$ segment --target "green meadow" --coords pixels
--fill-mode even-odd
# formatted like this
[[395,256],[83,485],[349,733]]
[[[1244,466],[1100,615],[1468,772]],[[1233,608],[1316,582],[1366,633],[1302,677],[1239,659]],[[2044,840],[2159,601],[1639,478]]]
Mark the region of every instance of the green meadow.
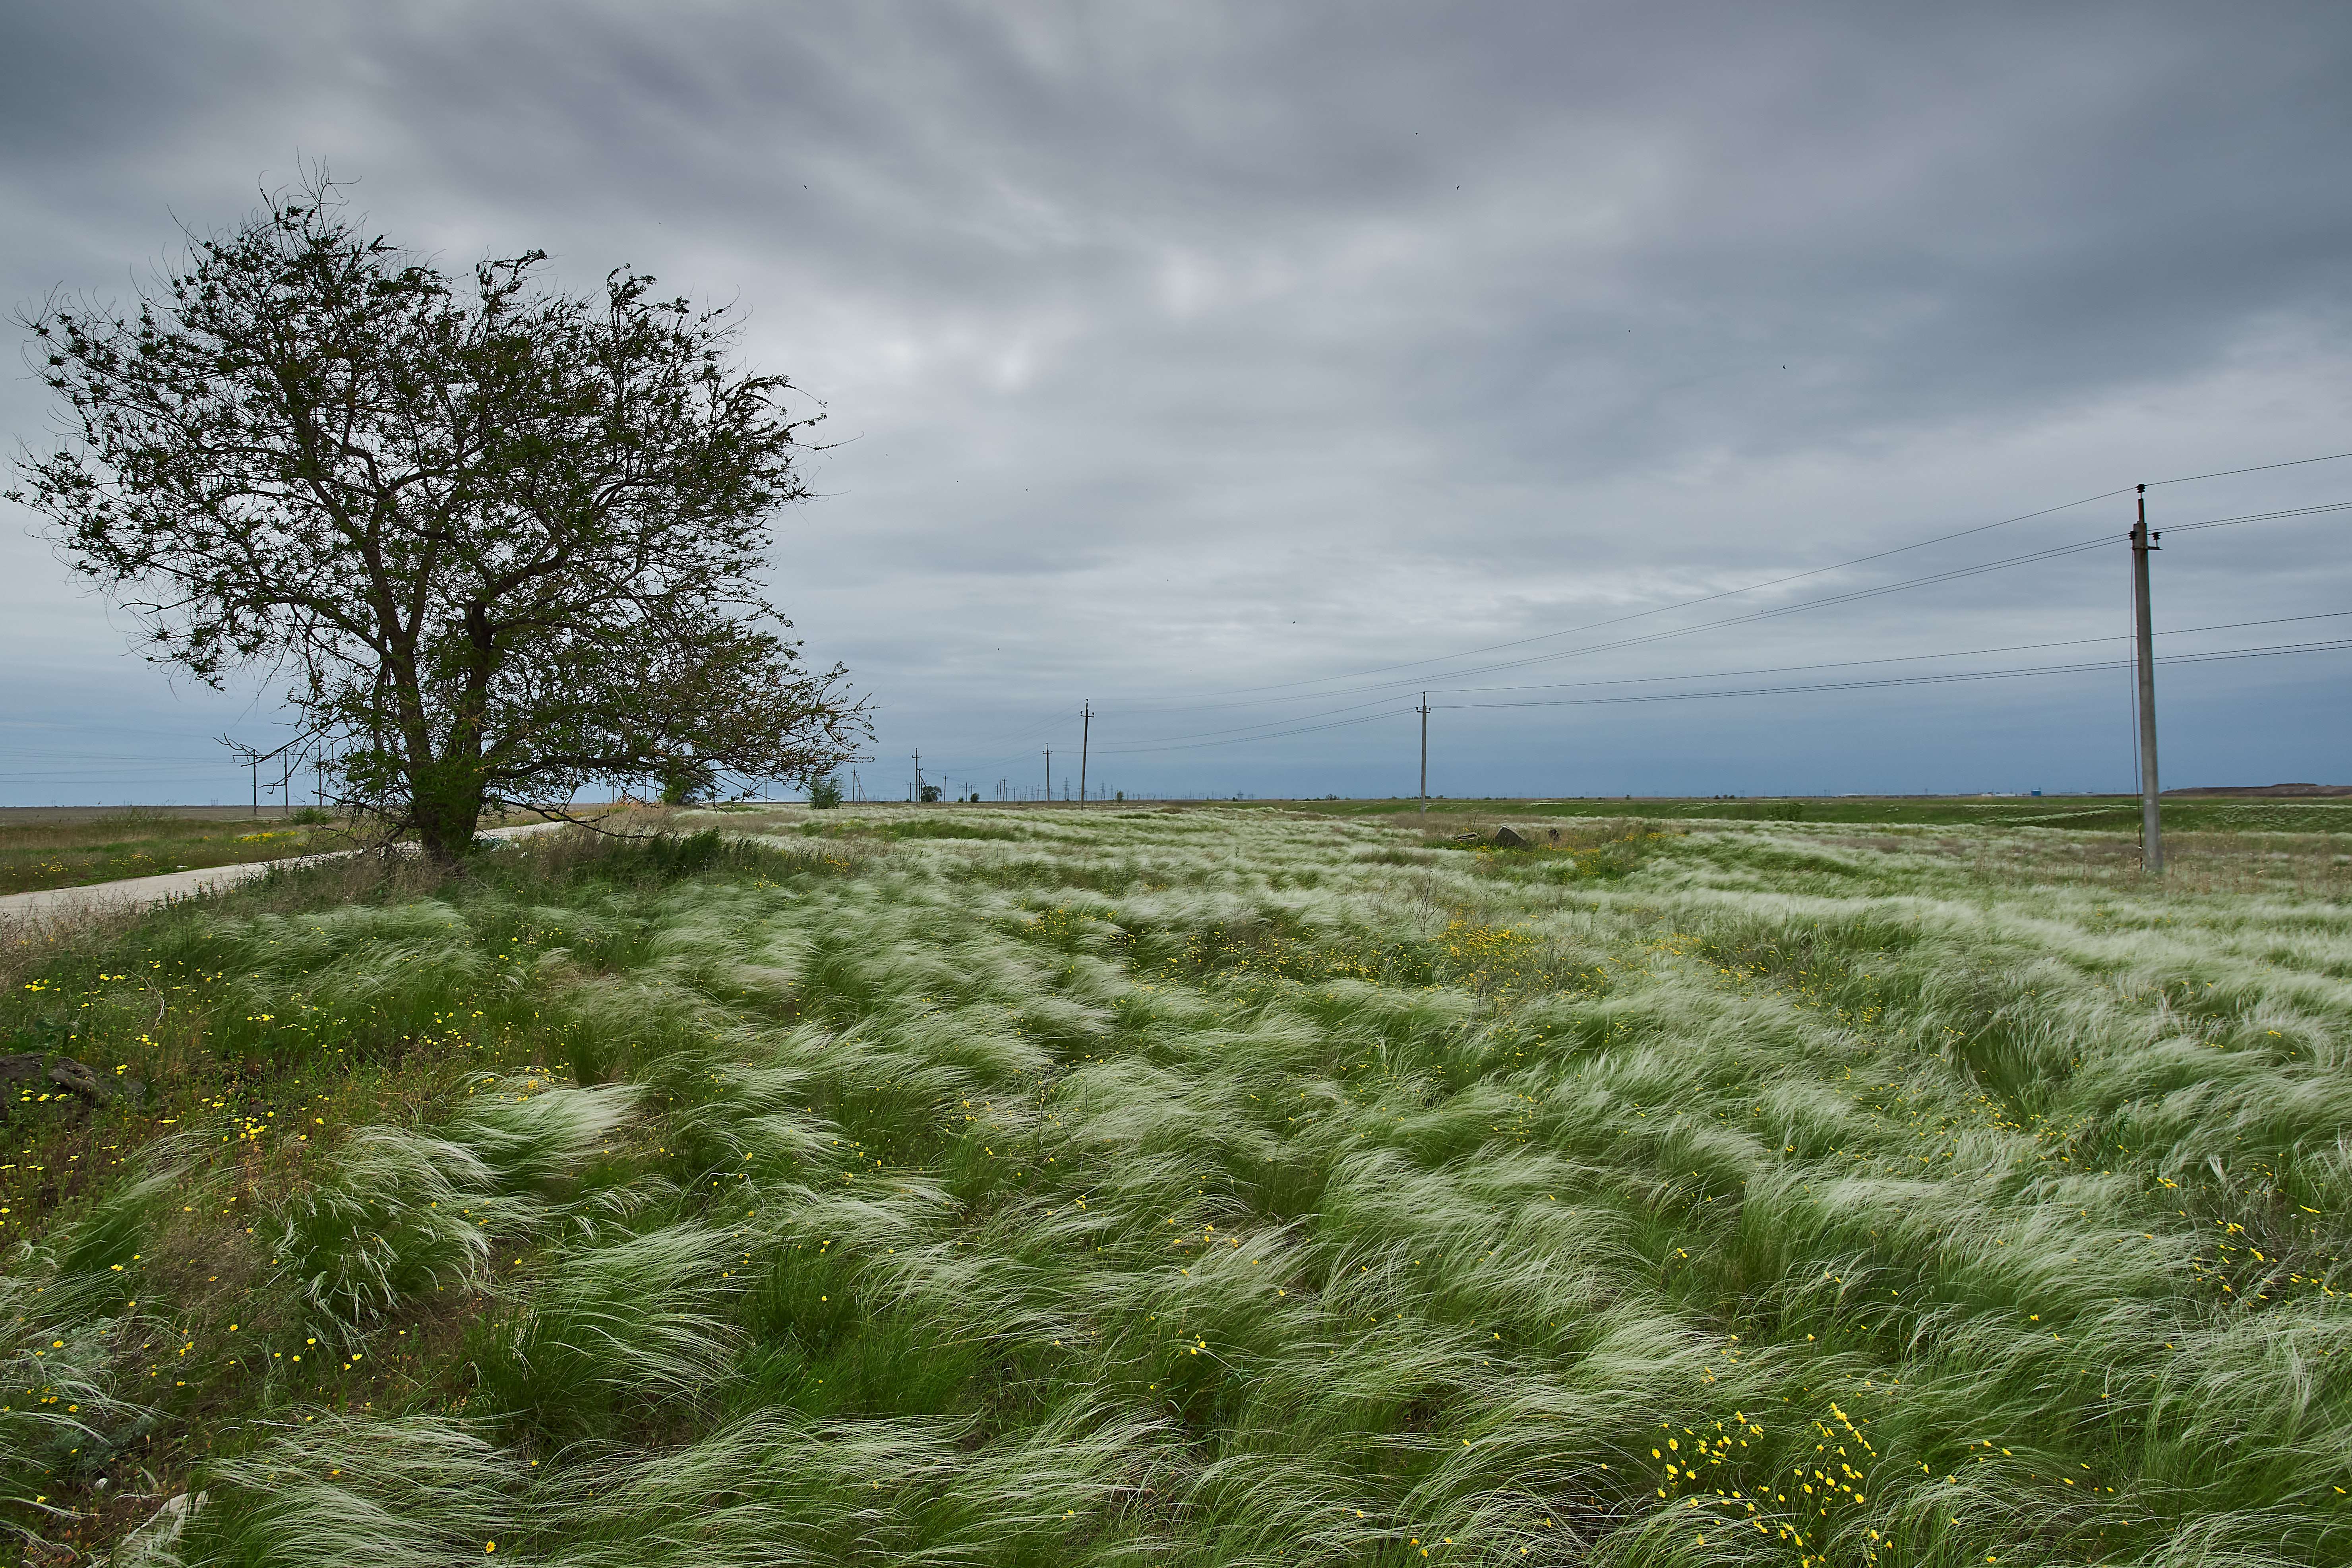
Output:
[[0,1165],[0,1528],[26,1563],[722,1564],[2309,1564],[2352,1561],[2352,837],[2294,818],[2221,819],[2175,839],[2173,876],[2147,885],[2127,833],[2020,823],[1746,820],[1495,804],[1371,815],[1319,807],[893,808],[647,816],[648,839],[554,834],[482,857],[462,879],[362,859],[289,873],[128,921],[17,929],[5,945],[6,1049],[71,1055],[103,1079],[95,1105],[41,1080],[9,1081]]

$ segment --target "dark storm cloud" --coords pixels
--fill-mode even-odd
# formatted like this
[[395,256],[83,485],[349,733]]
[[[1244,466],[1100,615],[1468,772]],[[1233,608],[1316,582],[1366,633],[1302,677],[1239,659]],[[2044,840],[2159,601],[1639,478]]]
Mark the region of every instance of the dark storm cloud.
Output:
[[[1217,728],[1167,698],[1370,668],[1640,610],[2158,475],[2347,447],[2352,22],[2338,7],[1412,6],[90,6],[20,16],[1,110],[0,263],[12,294],[110,287],[169,247],[168,218],[226,222],[302,156],[326,160],[388,234],[453,260],[544,245],[572,288],[625,261],[750,311],[744,348],[828,403],[819,501],[786,521],[777,579],[817,655],[848,659],[885,704],[885,751],[950,754],[977,779],[1044,715],[1096,695],[1128,738]],[[1498,790],[1990,783],[2073,748],[2099,694],[1782,700],[1768,720],[1653,708],[1460,717],[1467,768]],[[1527,680],[1697,671],[2002,644],[2114,629],[2121,563],[2103,557],[1538,668]],[[2168,588],[2182,626],[2350,604],[2339,531],[2218,532]],[[1376,730],[1133,760],[1132,784],[1396,788],[1398,737]],[[154,689],[37,545],[7,547],[10,632],[134,708]],[[2183,711],[2189,752],[2233,768],[2343,667],[2265,667],[2263,708]],[[1898,576],[2117,526],[2113,504],[1864,571]],[[2324,468],[2242,480],[2220,506],[2352,494]],[[2352,773],[2345,741],[2323,738],[2295,765]],[[41,411],[21,384],[0,407],[29,435]],[[2120,777],[2113,744],[2063,782]]]

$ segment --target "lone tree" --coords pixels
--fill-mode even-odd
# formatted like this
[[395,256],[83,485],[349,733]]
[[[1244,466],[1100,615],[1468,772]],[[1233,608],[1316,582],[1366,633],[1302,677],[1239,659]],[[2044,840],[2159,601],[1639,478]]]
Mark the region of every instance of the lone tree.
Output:
[[542,251],[478,264],[469,284],[360,228],[322,176],[220,234],[192,237],[189,255],[125,312],[59,298],[20,321],[38,372],[64,403],[58,439],[21,458],[26,489],[64,558],[136,616],[147,654],[218,687],[233,670],[259,668],[287,680],[302,750],[320,760],[340,805],[385,816],[444,865],[468,850],[484,812],[522,806],[557,816],[591,780],[692,797],[759,780],[824,776],[870,732],[840,668],[809,671],[784,617],[758,589],[776,510],[808,494],[793,464],[817,416],[792,413],[787,379],[738,369],[728,312],[652,296],[653,279],[621,268],[595,297],[568,296],[541,283]]

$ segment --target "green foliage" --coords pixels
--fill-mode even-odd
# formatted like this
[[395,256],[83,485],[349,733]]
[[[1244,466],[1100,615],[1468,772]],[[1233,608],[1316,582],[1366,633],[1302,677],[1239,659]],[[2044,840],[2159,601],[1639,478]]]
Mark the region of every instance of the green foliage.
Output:
[[[2352,1552],[2352,1268],[2348,1268],[2352,906],[2335,894],[2193,892],[2075,880],[1916,838],[1772,822],[1686,834],[1566,825],[1561,846],[1482,855],[1425,847],[1417,831],[1251,811],[1119,814],[1098,808],[1022,816],[877,810],[847,834],[562,840],[502,855],[436,897],[199,921],[175,910],[128,937],[224,977],[200,994],[244,1052],[318,1063],[317,1030],[441,1066],[407,1113],[304,1133],[189,1131],[168,1185],[125,1184],[48,1224],[7,1283],[18,1372],[66,1393],[7,1428],[11,1520],[44,1531],[139,1463],[205,1501],[174,1549],[186,1563],[543,1559],[583,1565],[733,1562],[1859,1563],[2337,1562]],[[102,985],[76,1026],[118,1042],[155,1026]],[[269,1222],[203,1216],[247,1186],[268,1194]],[[462,1030],[413,1036],[463,1004]],[[562,1082],[575,1046],[599,1067]]]
[[829,773],[812,780],[808,786],[808,801],[811,807],[817,810],[837,809],[843,803],[845,791],[837,779]]
[[691,759],[669,758],[662,762],[657,770],[660,785],[658,799],[662,805],[672,806],[686,805],[707,799],[714,791],[717,782],[709,769]]

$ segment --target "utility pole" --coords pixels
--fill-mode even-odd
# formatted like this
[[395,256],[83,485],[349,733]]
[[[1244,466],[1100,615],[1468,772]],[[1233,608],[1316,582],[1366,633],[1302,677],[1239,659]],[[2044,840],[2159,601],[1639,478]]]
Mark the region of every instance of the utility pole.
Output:
[[1045,758],[1045,793],[1042,798],[1047,804],[1052,804],[1051,747],[1048,743],[1044,749]]
[[1427,701],[1427,693],[1423,692],[1422,702],[1417,710],[1421,716],[1421,741],[1420,813],[1425,818],[1428,795],[1427,784],[1428,718],[1431,710]]
[[2132,532],[2134,610],[2137,683],[2143,865],[2145,874],[2160,876],[2163,870],[2148,555],[2159,546],[2160,534],[2149,533],[2146,516],[2145,484],[2137,486],[2137,519]]
[[1092,715],[1089,701],[1082,702],[1082,740],[1081,768],[1078,796],[1079,804],[1083,805],[1087,798],[1086,785],[1087,760],[1090,742],[1090,722]]

